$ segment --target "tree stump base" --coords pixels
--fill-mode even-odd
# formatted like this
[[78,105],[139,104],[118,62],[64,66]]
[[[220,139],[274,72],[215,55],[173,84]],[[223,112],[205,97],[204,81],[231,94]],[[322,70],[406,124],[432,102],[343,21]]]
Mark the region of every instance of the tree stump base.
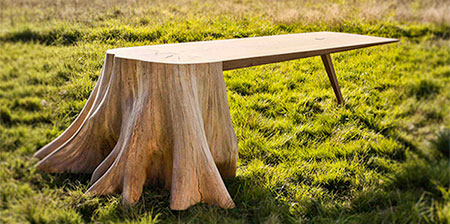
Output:
[[137,202],[142,194],[143,186],[148,183],[161,185],[170,190],[170,209],[175,210],[183,210],[197,203],[202,202],[230,209],[235,206],[221,178],[235,177],[238,147],[230,116],[222,70],[222,63],[184,64],[166,64],[116,57],[111,53],[107,53],[102,72],[96,85],[84,108],[69,128],[56,139],[36,152],[34,156],[42,160],[36,165],[39,170],[54,173],[92,173],[91,185],[88,192],[99,195],[121,192],[124,205]]

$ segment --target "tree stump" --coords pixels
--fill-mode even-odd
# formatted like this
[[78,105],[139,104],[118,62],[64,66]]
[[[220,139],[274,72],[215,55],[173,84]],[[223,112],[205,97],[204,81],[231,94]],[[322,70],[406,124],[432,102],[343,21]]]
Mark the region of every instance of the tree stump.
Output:
[[171,191],[170,208],[174,210],[183,210],[199,202],[217,205],[223,208],[231,208],[235,206],[221,178],[235,177],[238,147],[229,111],[221,62],[194,64],[171,64],[151,62],[117,57],[112,53],[107,53],[102,72],[96,85],[84,108],[71,126],[56,139],[35,153],[35,157],[42,160],[36,165],[39,170],[55,173],[71,172],[76,173],[92,173],[91,185],[88,191],[97,196],[122,191],[123,204],[132,204],[139,200],[144,184],[158,184]]

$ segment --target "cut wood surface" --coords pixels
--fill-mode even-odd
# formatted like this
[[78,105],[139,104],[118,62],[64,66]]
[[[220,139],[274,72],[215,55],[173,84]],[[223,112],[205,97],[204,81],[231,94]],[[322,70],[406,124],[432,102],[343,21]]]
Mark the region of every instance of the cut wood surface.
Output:
[[398,39],[375,37],[362,35],[331,32],[316,32],[312,33],[290,34],[283,35],[259,37],[219,40],[183,43],[124,48],[113,49],[107,51],[114,54],[118,57],[153,62],[176,64],[185,64],[202,63],[223,62],[223,69],[227,70],[283,61],[327,54],[388,43],[396,42]]
[[90,193],[100,195],[121,192],[124,204],[132,204],[139,200],[144,185],[148,183],[162,186],[171,191],[170,208],[176,210],[183,210],[194,204],[201,202],[217,205],[223,208],[233,208],[234,204],[221,178],[234,177],[236,172],[238,149],[237,141],[233,128],[228,105],[223,70],[281,61],[317,55],[321,56],[339,103],[343,101],[329,53],[398,41],[393,39],[325,32],[251,38],[125,48],[108,50],[100,77],[85,106],[73,123],[56,139],[35,153],[35,157],[42,160],[36,165],[39,170],[56,173],[70,172],[75,173],[92,173]]

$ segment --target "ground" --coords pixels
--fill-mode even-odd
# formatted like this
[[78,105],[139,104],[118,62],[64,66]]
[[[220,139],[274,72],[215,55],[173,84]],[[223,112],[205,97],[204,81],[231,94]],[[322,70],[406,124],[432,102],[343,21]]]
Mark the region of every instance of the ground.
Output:
[[[239,0],[231,1],[159,0],[154,2],[115,0],[104,1],[94,0],[54,1],[46,0],[1,0],[0,63],[0,223],[85,223],[89,222],[148,223],[156,222],[225,223],[331,223],[448,223],[450,219],[450,65],[450,2],[441,0],[425,1],[349,1]],[[147,185],[140,201],[132,207],[122,207],[119,194],[94,198],[84,194],[88,187],[89,175],[62,174],[58,175],[39,172],[34,167],[37,161],[31,154],[61,134],[81,110],[99,75],[106,50],[117,47],[320,31],[326,30],[398,38],[400,43],[351,51],[332,55],[345,101],[345,106],[338,106],[324,69],[319,57],[291,61],[224,72],[232,118],[239,145],[239,156],[237,178],[226,180],[226,185],[236,204],[236,209],[226,210],[201,204],[182,212],[169,211],[169,191]]]

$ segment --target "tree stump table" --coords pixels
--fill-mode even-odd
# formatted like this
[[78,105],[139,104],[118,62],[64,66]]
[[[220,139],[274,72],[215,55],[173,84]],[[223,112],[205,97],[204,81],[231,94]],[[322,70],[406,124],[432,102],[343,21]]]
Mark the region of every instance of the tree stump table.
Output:
[[130,204],[139,200],[145,183],[158,184],[170,190],[170,208],[174,210],[183,210],[199,202],[217,205],[223,208],[231,208],[235,206],[221,178],[235,177],[238,152],[238,146],[231,119],[227,101],[226,88],[222,72],[227,70],[320,55],[322,59],[339,103],[343,101],[329,53],[394,42],[396,39],[383,38],[341,33],[320,32],[262,37],[134,47],[108,50],[99,80],[81,112],[71,125],[56,139],[36,152],[34,156],[42,160],[36,165],[39,170],[54,173],[70,172],[75,173],[92,173],[91,185],[88,191],[95,195],[99,195],[122,192],[123,203]]

